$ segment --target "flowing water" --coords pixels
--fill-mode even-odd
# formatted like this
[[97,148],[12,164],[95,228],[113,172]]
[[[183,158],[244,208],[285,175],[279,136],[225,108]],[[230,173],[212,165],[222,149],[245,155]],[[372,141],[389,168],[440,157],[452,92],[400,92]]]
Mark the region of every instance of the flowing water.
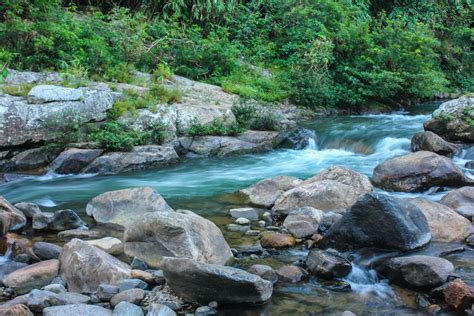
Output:
[[[37,203],[47,210],[74,208],[85,218],[84,210],[87,200],[106,191],[141,186],[150,186],[156,189],[172,207],[189,209],[212,220],[221,226],[231,221],[226,215],[229,208],[242,206],[231,193],[263,179],[277,175],[290,175],[307,178],[332,165],[342,165],[370,176],[375,166],[385,160],[408,152],[412,135],[422,129],[422,124],[438,104],[428,104],[412,109],[412,113],[399,113],[325,118],[303,123],[304,127],[314,131],[315,137],[305,150],[282,149],[263,154],[250,155],[221,159],[215,158],[188,160],[174,166],[155,170],[137,171],[117,175],[99,176],[92,175],[76,176],[60,176],[49,174],[44,176],[27,178],[0,186],[0,194],[12,202],[29,201]],[[361,315],[409,315],[422,314],[415,308],[413,293],[389,285],[377,277],[369,264],[383,254],[362,255],[355,253],[353,264],[353,272],[340,282],[350,285],[351,291],[344,290],[337,284],[328,284],[313,278],[295,285],[277,284],[271,302],[265,305],[246,308],[240,306],[223,310],[221,315],[338,315],[345,310],[351,310]],[[276,267],[285,263],[293,263],[306,257],[306,250],[293,249],[283,252],[266,262]],[[452,258],[461,266],[457,271],[471,283],[474,278],[474,272],[471,264],[474,257],[472,253]],[[232,233],[225,233],[231,246],[251,245],[255,240]],[[434,244],[427,251],[433,253],[439,250]],[[439,199],[440,195],[424,195],[431,199]],[[464,160],[459,158],[456,162],[462,165]],[[397,194],[404,196],[415,196],[408,194]]]

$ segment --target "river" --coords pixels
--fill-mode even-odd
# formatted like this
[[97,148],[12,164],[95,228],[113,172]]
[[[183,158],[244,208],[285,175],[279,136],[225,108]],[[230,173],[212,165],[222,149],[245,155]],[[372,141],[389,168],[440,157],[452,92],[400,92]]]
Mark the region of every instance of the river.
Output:
[[[12,202],[29,201],[37,203],[45,210],[72,208],[85,217],[84,207],[91,198],[107,191],[140,186],[150,186],[156,189],[172,207],[189,209],[214,221],[224,229],[224,225],[232,221],[226,214],[229,208],[242,206],[231,193],[263,179],[277,175],[291,175],[306,179],[331,165],[342,165],[370,176],[377,164],[392,157],[409,152],[410,140],[414,133],[422,130],[422,123],[429,118],[431,111],[439,104],[425,104],[406,112],[372,115],[330,117],[302,123],[304,127],[314,131],[315,137],[305,150],[281,149],[266,153],[219,159],[215,158],[188,160],[174,166],[155,170],[136,171],[117,175],[99,176],[92,175],[76,176],[60,176],[49,174],[44,176],[27,178],[0,186],[0,194]],[[422,314],[415,308],[413,292],[393,287],[378,279],[374,272],[368,268],[369,263],[382,254],[365,254],[355,253],[354,270],[344,281],[351,285],[351,291],[334,290],[334,284],[321,283],[313,278],[297,285],[277,284],[271,303],[244,309],[240,306],[221,311],[222,315],[336,315],[347,309],[362,315],[377,315]],[[467,254],[449,256],[450,260],[458,267],[457,272],[469,283],[474,282],[474,269],[470,263],[474,260],[472,251]],[[306,251],[298,248],[283,252],[266,262],[276,266],[304,259]],[[244,238],[225,232],[226,237],[232,246],[250,245],[254,240]],[[435,254],[448,246],[434,244],[422,251]],[[425,197],[436,200],[440,198],[441,194],[429,195],[425,193]],[[463,166],[463,160],[458,158],[454,161]],[[419,194],[396,194],[403,196],[418,196]]]

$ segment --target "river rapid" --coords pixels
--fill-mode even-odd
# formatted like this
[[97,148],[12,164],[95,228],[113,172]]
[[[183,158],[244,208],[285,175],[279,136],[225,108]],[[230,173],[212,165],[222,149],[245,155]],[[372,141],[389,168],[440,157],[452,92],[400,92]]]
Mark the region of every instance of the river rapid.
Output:
[[[409,152],[411,136],[422,129],[423,123],[438,104],[425,104],[405,112],[386,114],[334,117],[324,118],[301,123],[306,128],[314,131],[314,137],[307,148],[303,150],[280,149],[268,153],[220,159],[216,158],[187,160],[177,165],[156,170],[136,171],[117,175],[97,176],[93,175],[73,176],[59,176],[52,174],[27,178],[0,186],[0,194],[12,202],[29,201],[39,204],[44,211],[68,208],[76,210],[82,218],[87,220],[84,210],[87,203],[91,198],[107,191],[140,186],[149,186],[155,188],[173,208],[189,209],[213,221],[221,227],[230,245],[235,247],[252,245],[255,239],[244,238],[239,234],[225,232],[224,226],[232,221],[226,214],[231,207],[242,207],[241,203],[232,193],[262,179],[278,175],[288,175],[307,178],[330,166],[337,165],[345,166],[369,176],[377,164],[392,157]],[[360,315],[423,315],[416,309],[415,292],[388,285],[385,281],[379,279],[370,267],[370,263],[387,254],[364,251],[353,253],[353,270],[343,281],[351,286],[350,290],[341,288],[339,284],[321,282],[314,278],[295,285],[277,284],[271,302],[262,306],[249,307],[235,306],[220,311],[220,315],[337,315],[348,309]],[[447,257],[457,268],[456,272],[470,285],[474,285],[474,254],[469,250],[460,255],[456,254]],[[303,249],[295,248],[258,261],[275,267],[305,259],[307,252]],[[456,245],[431,244],[423,253],[436,254]],[[425,192],[424,198],[439,200],[444,193],[430,194]],[[455,158],[455,162],[461,166],[465,163],[462,158]],[[403,197],[414,197],[422,194],[397,194]],[[52,236],[35,236],[35,238],[51,240]],[[245,267],[251,263],[241,262],[240,266]]]

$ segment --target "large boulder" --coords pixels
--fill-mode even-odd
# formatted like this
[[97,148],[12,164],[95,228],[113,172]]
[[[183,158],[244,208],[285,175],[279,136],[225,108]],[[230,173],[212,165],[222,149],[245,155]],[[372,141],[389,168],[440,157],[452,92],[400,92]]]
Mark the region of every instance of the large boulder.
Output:
[[442,204],[435,202],[419,198],[409,199],[408,201],[417,206],[426,217],[434,241],[449,242],[462,240],[465,236],[465,231],[470,227],[471,223],[470,221],[457,213],[452,209]]
[[173,146],[169,145],[149,145],[145,146],[137,146],[128,152],[111,152],[103,155],[95,159],[86,167],[80,173],[92,173],[105,174],[116,173],[134,170],[164,166],[178,162],[179,158]]
[[79,173],[88,165],[95,159],[100,156],[104,151],[100,149],[87,149],[71,148],[64,151],[51,163],[50,168],[53,171],[59,174],[74,174]]
[[385,261],[376,268],[377,272],[381,274],[393,282],[400,285],[417,288],[432,288],[440,285],[446,282],[450,274],[454,273],[454,267],[452,263],[445,259],[437,257],[421,255],[416,255],[412,256],[391,258]]
[[461,169],[454,164],[449,158],[425,151],[420,151],[408,154],[390,159],[378,165],[374,170],[372,179],[375,184],[384,189],[392,191],[413,192],[420,192],[428,189],[434,186],[461,186],[469,182],[464,175]]
[[69,209],[65,210],[60,210],[53,213],[48,212],[36,214],[32,217],[32,225],[33,229],[38,230],[44,230],[61,231],[71,229],[82,228],[86,227],[86,223],[72,210]]
[[133,188],[106,192],[95,197],[86,205],[86,213],[94,218],[97,223],[111,225],[123,229],[135,219],[146,213],[153,212],[173,212],[172,208],[165,201],[153,188],[145,187]]
[[433,112],[432,118],[424,123],[424,129],[435,133],[445,139],[454,141],[456,140],[470,143],[474,142],[474,125],[471,123],[474,118],[474,95],[470,94],[457,99],[442,103],[439,108]]
[[186,300],[206,305],[211,301],[215,301],[222,304],[261,303],[270,299],[273,289],[273,284],[257,276],[236,268],[197,262],[193,260],[185,258],[164,258],[162,266],[167,283],[176,294]]
[[244,189],[239,191],[246,196],[253,205],[264,207],[271,207],[275,202],[284,192],[289,190],[301,184],[301,180],[295,177],[287,176],[276,176],[276,177],[265,179],[258,182]]
[[48,284],[57,276],[59,267],[59,260],[53,259],[33,264],[17,270],[13,272],[8,275],[7,282],[8,286],[14,290],[18,294],[24,294],[30,291],[35,288],[40,288]]
[[318,232],[319,225],[323,216],[323,212],[319,210],[315,209],[311,207],[304,207],[302,208],[293,209],[285,219],[283,225],[295,238],[302,238],[309,237]]
[[329,229],[323,239],[319,242],[319,246],[323,248],[335,248],[339,250],[345,250],[356,249],[366,247],[375,247],[383,249],[395,249],[403,251],[412,250],[426,245],[431,239],[431,233],[426,218],[417,206],[401,199],[378,193],[367,193]]
[[68,286],[68,289],[73,292],[88,293],[95,292],[101,283],[115,284],[124,279],[130,278],[131,270],[129,266],[116,258],[80,239],[74,239],[65,245],[59,258],[60,264],[60,275]]
[[333,166],[323,170],[314,176],[307,179],[302,183],[304,184],[311,183],[319,181],[328,180],[333,180],[344,184],[349,186],[358,194],[362,195],[373,190],[373,187],[370,180],[367,176],[354,171],[346,167],[340,166]]
[[451,157],[461,151],[461,146],[456,144],[449,143],[434,133],[429,131],[416,133],[412,138],[411,143],[411,149],[413,152],[422,151],[429,151],[444,156]]
[[464,187],[452,191],[447,194],[441,199],[440,203],[450,207],[463,216],[471,220],[471,222],[474,217],[474,187]]
[[151,267],[159,267],[163,257],[184,257],[193,259],[198,261],[217,264],[224,264],[233,257],[231,250],[218,227],[210,221],[189,211],[180,211],[178,212],[152,212],[146,213],[139,217],[130,224],[125,231],[124,236],[124,250],[127,255],[131,257],[135,256],[143,260]]
[[0,237],[5,235],[9,231],[13,231],[18,230],[22,228],[26,225],[27,220],[24,214],[7,201],[7,200],[0,195]]

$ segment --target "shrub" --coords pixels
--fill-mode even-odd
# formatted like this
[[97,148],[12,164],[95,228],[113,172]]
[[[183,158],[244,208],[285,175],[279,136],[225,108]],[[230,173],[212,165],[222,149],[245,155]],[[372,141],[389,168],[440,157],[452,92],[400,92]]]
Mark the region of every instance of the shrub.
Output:
[[258,102],[254,100],[242,99],[240,101],[232,106],[232,111],[238,123],[242,128],[256,130],[270,131],[278,129],[278,118],[273,112],[274,106],[268,103],[264,104]]
[[111,121],[103,124],[100,129],[90,134],[90,140],[100,143],[102,147],[110,151],[127,151],[131,150],[134,146],[143,145],[147,144],[150,139],[150,135],[149,132],[140,131],[128,128],[123,124],[119,122],[115,121]]
[[190,136],[236,136],[246,130],[240,126],[236,123],[225,123],[223,120],[215,119],[209,123],[205,124],[193,123],[189,129],[187,130],[187,134]]

